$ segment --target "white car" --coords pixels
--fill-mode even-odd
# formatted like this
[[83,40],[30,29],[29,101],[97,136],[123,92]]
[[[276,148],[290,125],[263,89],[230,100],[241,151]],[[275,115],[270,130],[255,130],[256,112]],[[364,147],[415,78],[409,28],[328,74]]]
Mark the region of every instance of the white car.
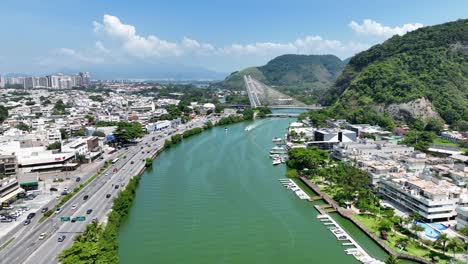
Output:
[[59,214],[61,212],[61,208],[57,208],[55,212],[55,214]]
[[72,210],[75,210],[77,207],[77,205],[75,204],[73,205],[72,206]]
[[64,191],[67,192],[68,190],[67,186],[66,188],[65,186]]
[[41,233],[39,237],[39,240],[42,240],[46,238],[47,234],[48,233]]

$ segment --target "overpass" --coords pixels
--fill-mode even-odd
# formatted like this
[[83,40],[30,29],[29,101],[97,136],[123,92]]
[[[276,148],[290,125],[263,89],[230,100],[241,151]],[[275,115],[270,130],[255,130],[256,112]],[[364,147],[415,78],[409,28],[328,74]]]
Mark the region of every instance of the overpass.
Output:
[[282,93],[263,83],[253,78],[249,75],[244,75],[243,77],[247,93],[251,107],[254,108],[262,106],[268,107],[272,109],[296,109],[317,110],[323,108],[319,105],[306,105],[303,103],[292,97]]
[[276,113],[272,114],[268,114],[265,116],[270,117],[298,117],[299,115],[300,114],[288,113]]

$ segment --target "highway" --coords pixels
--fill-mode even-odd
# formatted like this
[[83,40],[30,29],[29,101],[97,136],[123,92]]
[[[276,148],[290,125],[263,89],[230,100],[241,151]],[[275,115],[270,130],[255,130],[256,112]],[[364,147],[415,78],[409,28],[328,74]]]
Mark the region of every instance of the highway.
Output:
[[[131,178],[144,168],[145,162],[145,158],[152,156],[163,146],[165,140],[171,136],[167,135],[152,142],[152,138],[162,134],[162,132],[146,135],[138,145],[130,147],[128,151],[124,154],[125,158],[121,157],[119,161],[108,168],[98,177],[79,192],[62,207],[62,211],[58,214],[53,215],[41,223],[37,222],[41,216],[37,215],[26,229],[16,235],[16,238],[6,247],[0,251],[0,264],[7,263],[32,263],[36,264],[47,263],[57,263],[56,257],[65,249],[71,246],[76,235],[85,230],[86,226],[96,217],[100,222],[106,219],[108,213],[112,206],[113,199],[123,187],[121,185],[125,186]],[[190,128],[203,126],[207,119],[201,119],[194,122],[179,126],[177,133],[181,133]],[[79,216],[85,216],[86,220],[82,222],[61,222],[59,218],[63,216],[68,216],[72,218]],[[48,233],[47,239],[39,240],[40,233]],[[67,238],[62,242],[58,242],[57,239],[62,233]],[[85,214],[88,209],[93,209],[91,214]],[[83,198],[86,195],[90,196],[85,202]],[[105,198],[106,194],[111,194],[111,198]],[[73,205],[77,205],[75,209],[71,209]],[[115,189],[115,185],[119,185],[118,189]],[[114,174],[114,169],[118,169]]]
[[246,86],[246,90],[247,90],[249,100],[252,108],[255,108],[261,106],[260,100],[259,100],[257,92],[256,84],[253,80],[250,75],[246,76],[245,74],[244,77],[244,81]]

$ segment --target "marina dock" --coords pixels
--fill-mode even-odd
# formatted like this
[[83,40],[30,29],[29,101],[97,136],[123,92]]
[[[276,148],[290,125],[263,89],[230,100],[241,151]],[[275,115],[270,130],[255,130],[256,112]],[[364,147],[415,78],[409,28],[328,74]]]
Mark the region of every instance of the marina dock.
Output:
[[320,214],[317,217],[332,233],[339,241],[347,241],[342,243],[343,246],[348,247],[344,249],[345,253],[349,255],[353,255],[357,260],[363,263],[370,264],[384,264],[384,262],[373,258],[369,255],[367,253],[343,228],[342,230],[341,226],[331,217],[325,213],[325,210],[318,205],[313,206],[318,210]]
[[311,200],[310,196],[301,189],[293,180],[289,179],[279,179],[280,183],[286,188],[294,192],[300,199],[305,200]]

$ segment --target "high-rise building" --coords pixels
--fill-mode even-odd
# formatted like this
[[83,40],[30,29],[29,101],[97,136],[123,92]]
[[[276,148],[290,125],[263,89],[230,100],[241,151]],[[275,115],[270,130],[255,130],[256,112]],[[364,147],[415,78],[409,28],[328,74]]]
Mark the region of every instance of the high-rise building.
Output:
[[4,88],[5,84],[5,80],[3,76],[0,75],[0,88]]
[[90,80],[91,82],[90,77],[91,79],[90,74],[89,72],[80,72],[79,75],[81,76],[82,80],[82,86],[86,86],[86,87],[90,85]]

